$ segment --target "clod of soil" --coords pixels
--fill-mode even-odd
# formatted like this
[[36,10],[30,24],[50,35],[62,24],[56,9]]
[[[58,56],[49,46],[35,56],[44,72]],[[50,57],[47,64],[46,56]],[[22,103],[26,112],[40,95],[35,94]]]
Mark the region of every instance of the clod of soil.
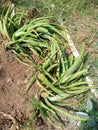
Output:
[[5,112],[0,112],[0,130],[15,130],[19,127],[16,126],[16,121],[14,117],[13,117],[9,114],[3,113]]

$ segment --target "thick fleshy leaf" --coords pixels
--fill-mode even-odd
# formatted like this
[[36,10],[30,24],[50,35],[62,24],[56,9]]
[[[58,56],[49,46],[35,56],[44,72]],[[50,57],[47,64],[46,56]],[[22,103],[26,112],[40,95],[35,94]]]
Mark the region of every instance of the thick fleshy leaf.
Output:
[[89,119],[89,115],[87,113],[83,112],[76,112],[76,115],[82,118]]
[[87,110],[90,114],[92,112],[94,108],[93,103],[91,99],[88,99],[87,102]]

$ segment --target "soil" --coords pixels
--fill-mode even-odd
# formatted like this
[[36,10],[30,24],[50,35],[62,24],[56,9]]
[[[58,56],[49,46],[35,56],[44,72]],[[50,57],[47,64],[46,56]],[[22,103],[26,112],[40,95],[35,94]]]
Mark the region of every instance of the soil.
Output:
[[[14,60],[14,59],[11,53],[3,50],[1,46],[0,47],[0,112],[3,112],[11,114],[20,124],[21,125],[23,124],[24,120],[28,118],[28,108],[29,108],[26,102],[27,100],[28,102],[32,95],[32,91],[25,96],[22,96],[23,91],[27,83],[27,77],[29,74],[24,70],[27,70],[27,67],[21,64]],[[0,120],[0,124],[2,121],[3,120]],[[3,128],[0,129],[1,130],[3,130]]]
[[[28,82],[28,78],[32,73],[32,71],[31,70],[27,71],[28,69],[28,67],[24,65],[17,62],[13,57],[12,53],[9,51],[5,51],[2,46],[1,44],[0,47],[0,113],[10,114],[18,123],[19,125],[20,126],[24,124],[24,120],[25,122],[29,117],[30,116],[29,113],[30,105],[29,107],[28,102],[32,99],[32,95],[35,91],[36,93],[36,88],[33,92],[32,87],[31,90],[24,96],[23,97],[23,92],[25,87]],[[11,120],[4,117],[4,119],[1,118],[3,116],[0,116],[0,126],[0,130],[10,130],[11,124],[12,126]],[[0,43],[4,42],[3,41],[2,37],[1,39],[0,37]],[[8,125],[8,128],[5,128],[5,126],[7,127]]]

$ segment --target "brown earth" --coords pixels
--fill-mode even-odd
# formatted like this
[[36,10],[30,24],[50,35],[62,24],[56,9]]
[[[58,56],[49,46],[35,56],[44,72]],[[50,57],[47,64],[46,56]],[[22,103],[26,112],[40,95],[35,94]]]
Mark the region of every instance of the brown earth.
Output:
[[[28,76],[30,72],[26,73],[27,67],[19,63],[16,62],[18,61],[15,61],[11,53],[9,52],[4,51],[0,45],[0,112],[4,112],[10,114],[19,122],[21,126],[26,118],[27,119],[29,115],[28,112],[28,108],[29,108],[27,103],[25,102],[27,101],[31,98],[32,94],[32,91],[29,91],[31,92],[24,96],[23,95],[23,91],[26,85],[28,80],[27,81],[27,76]],[[0,129],[1,130],[3,130],[3,128]]]
[[[32,100],[32,94],[36,93],[37,89],[35,87],[37,86],[33,86],[33,90],[32,87],[29,92],[24,96],[23,97],[24,87],[25,89],[27,82],[28,84],[28,77],[34,72],[31,70],[28,71],[28,67],[22,64],[17,62],[13,57],[12,53],[9,51],[5,51],[2,46],[1,44],[0,47],[0,130],[10,130],[10,128],[6,128],[8,123],[8,127],[9,127],[9,120],[11,121],[10,119],[3,117],[2,112],[5,114],[10,114],[11,118],[12,117],[18,122],[19,126],[23,125],[25,120],[26,121],[29,118],[30,114],[29,115],[30,105],[29,107],[28,102]],[[0,36],[0,43],[1,43],[6,40],[3,40]],[[10,126],[12,124],[11,122]]]

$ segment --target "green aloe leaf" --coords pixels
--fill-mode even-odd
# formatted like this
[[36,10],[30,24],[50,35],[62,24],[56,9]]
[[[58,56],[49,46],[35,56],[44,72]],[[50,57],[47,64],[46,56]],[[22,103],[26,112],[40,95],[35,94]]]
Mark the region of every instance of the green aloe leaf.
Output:
[[93,112],[94,108],[94,107],[93,103],[91,99],[88,99],[87,102],[87,110],[89,113]]

